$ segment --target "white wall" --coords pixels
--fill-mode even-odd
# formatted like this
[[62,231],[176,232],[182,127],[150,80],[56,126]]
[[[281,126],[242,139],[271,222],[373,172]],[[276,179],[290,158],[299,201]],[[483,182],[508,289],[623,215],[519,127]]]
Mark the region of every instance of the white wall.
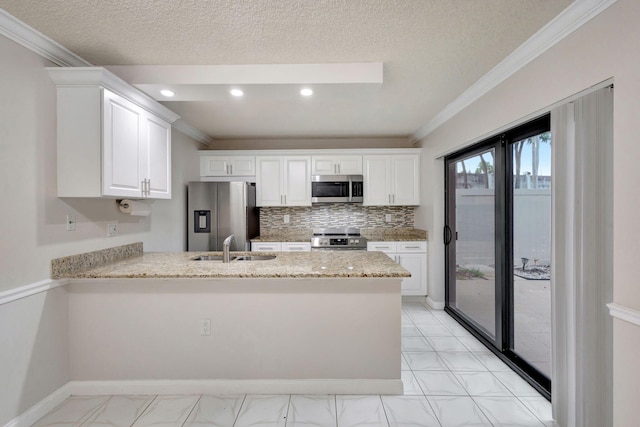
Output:
[[[614,207],[614,301],[632,309],[640,310],[640,288],[637,284],[637,243],[640,238],[640,226],[636,213],[640,206],[640,200],[634,196],[639,178],[638,165],[640,146],[638,142],[638,115],[640,111],[640,52],[632,41],[640,40],[640,2],[633,0],[620,0],[612,6],[450,120],[419,143],[423,148],[422,158],[424,174],[422,190],[423,206],[416,211],[416,226],[427,229],[434,238],[430,245],[430,280],[438,280],[431,286],[438,286],[429,294],[443,296],[443,264],[439,262],[443,253],[441,239],[443,220],[443,178],[442,161],[436,158],[442,154],[476,141],[500,128],[538,111],[613,76],[615,85],[614,102],[614,181],[613,191]],[[616,427],[636,426],[639,411],[634,398],[640,379],[640,368],[637,363],[630,363],[628,355],[640,353],[640,328],[627,325],[616,319],[614,327],[614,423]]]
[[[178,169],[173,174],[174,200],[153,203],[151,218],[133,218],[119,212],[114,200],[78,199],[60,199],[56,197],[56,89],[44,68],[53,64],[4,37],[0,37],[0,171],[0,201],[0,293],[50,278],[50,262],[53,258],[140,241],[153,250],[183,250],[185,237],[184,216],[185,207],[183,183],[198,177],[197,155],[198,143],[174,131],[173,166]],[[68,381],[68,332],[66,290],[59,289],[0,305],[0,425],[3,425]],[[106,223],[113,220],[119,221],[119,237],[106,238]],[[65,218],[68,213],[76,214],[77,231],[66,232]]]
[[[247,380],[265,379],[280,380],[400,379],[400,320],[401,302],[398,296],[400,280],[393,278],[353,279],[279,279],[144,280],[87,282],[77,281],[68,285],[70,334],[70,376],[73,381],[144,380],[205,380],[214,379]],[[211,319],[211,336],[200,336],[200,319]],[[366,307],[354,314],[355,305]]]

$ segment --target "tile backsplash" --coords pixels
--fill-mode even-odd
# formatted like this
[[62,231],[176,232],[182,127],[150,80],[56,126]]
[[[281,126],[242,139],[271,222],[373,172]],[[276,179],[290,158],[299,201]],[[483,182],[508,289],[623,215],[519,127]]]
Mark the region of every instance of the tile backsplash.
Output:
[[[307,230],[315,228],[332,227],[382,228],[386,229],[401,228],[410,228],[414,226],[414,218],[415,206],[365,206],[354,204],[337,204],[322,204],[309,207],[260,207],[260,222],[261,234],[267,234],[271,231],[275,232],[301,230]],[[290,223],[284,223],[284,215],[289,215]],[[385,221],[387,213],[392,216],[390,222]]]

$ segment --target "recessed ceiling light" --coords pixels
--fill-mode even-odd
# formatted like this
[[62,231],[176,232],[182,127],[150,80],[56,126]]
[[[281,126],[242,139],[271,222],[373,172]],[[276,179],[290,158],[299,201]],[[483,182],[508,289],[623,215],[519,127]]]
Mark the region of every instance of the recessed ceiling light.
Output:
[[163,89],[160,92],[163,96],[168,97],[172,97],[176,94],[171,90],[167,89]]
[[238,89],[233,89],[230,91],[231,95],[232,95],[236,97],[240,97],[244,95],[244,92],[242,90]]
[[313,90],[309,88],[303,88],[302,90],[301,88],[300,94],[303,96],[311,96],[313,94]]

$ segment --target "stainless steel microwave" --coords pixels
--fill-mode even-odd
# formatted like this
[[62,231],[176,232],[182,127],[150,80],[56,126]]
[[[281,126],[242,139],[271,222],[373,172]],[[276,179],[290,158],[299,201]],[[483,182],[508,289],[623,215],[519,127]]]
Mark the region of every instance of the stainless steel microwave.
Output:
[[312,203],[363,203],[363,175],[314,175],[311,182],[312,192]]

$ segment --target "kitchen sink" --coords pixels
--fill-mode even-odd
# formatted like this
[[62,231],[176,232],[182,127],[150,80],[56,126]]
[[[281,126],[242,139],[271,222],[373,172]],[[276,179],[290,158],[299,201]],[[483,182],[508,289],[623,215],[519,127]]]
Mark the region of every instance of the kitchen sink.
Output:
[[276,256],[274,255],[250,255],[248,256],[240,256],[235,258],[234,261],[258,261],[271,260],[276,258]]
[[222,261],[223,259],[223,257],[219,255],[203,255],[192,258],[192,260],[197,261]]
[[[231,256],[229,261],[262,261],[275,259],[277,257],[274,255],[246,255],[244,256]],[[222,261],[224,256],[218,255],[203,255],[192,258],[192,260],[197,261]]]

